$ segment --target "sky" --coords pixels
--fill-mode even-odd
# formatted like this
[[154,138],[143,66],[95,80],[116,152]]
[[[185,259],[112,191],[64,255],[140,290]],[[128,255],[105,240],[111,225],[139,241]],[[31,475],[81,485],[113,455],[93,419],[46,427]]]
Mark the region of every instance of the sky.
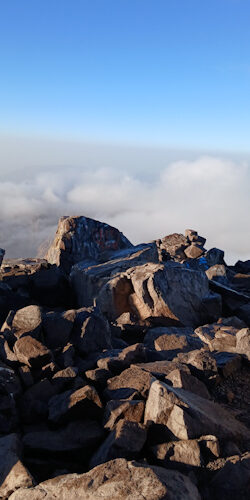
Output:
[[150,240],[174,232],[183,232],[186,227],[197,228],[208,240],[208,246],[223,247],[230,261],[250,258],[250,237],[248,228],[250,171],[249,133],[250,129],[250,2],[246,0],[105,0],[22,0],[12,0],[0,4],[0,246],[6,249],[6,257],[32,256],[43,239],[53,234],[59,216],[76,213],[97,218],[118,226],[134,243]]

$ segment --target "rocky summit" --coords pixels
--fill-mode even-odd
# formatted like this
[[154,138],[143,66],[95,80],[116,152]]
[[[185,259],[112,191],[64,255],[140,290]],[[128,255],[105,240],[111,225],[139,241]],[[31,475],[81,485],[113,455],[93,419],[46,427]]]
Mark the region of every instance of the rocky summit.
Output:
[[42,245],[39,258],[17,259],[4,259],[4,249],[0,251],[0,499],[23,500],[76,500],[246,500],[250,498],[250,260],[227,266],[222,249],[205,249],[206,239],[190,228],[183,234],[175,233],[154,241],[134,246],[118,229],[86,217],[61,217],[55,237],[50,246]]

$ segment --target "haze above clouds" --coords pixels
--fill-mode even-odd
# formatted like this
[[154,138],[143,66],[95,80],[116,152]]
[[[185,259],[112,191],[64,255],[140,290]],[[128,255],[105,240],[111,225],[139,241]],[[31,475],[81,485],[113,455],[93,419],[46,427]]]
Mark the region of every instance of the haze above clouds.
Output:
[[[1,246],[6,249],[6,257],[35,256],[39,245],[45,240],[53,237],[59,216],[77,214],[92,217],[118,227],[133,243],[146,242],[174,232],[184,232],[185,228],[197,229],[203,236],[207,237],[207,249],[216,246],[225,250],[227,262],[233,262],[240,258],[244,260],[250,257],[250,236],[247,230],[250,205],[249,191],[250,169],[250,161],[240,157],[231,159],[226,155],[203,155],[188,151],[178,152],[171,150],[100,145],[67,144],[49,142],[31,143],[29,149],[25,140],[16,140],[16,147],[11,149],[6,138],[2,146],[2,164],[5,164],[4,175],[0,182],[0,224]],[[22,155],[22,161],[26,162],[26,168],[15,169],[21,146],[27,153]],[[73,167],[62,163],[63,157],[67,164],[72,154],[72,148],[75,152]],[[42,162],[49,163],[46,155],[50,156],[51,164],[50,168],[42,166]]]

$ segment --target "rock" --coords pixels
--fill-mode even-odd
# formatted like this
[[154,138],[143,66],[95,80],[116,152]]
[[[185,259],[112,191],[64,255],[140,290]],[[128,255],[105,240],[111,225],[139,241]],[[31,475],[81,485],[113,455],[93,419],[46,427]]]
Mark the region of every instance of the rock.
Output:
[[76,381],[76,379],[80,379],[81,386],[84,386],[85,384],[84,380],[80,377],[78,375],[78,369],[75,367],[68,367],[64,369],[59,371],[55,374],[53,376],[51,382],[52,384],[55,388],[56,392],[61,392],[71,388]]
[[213,266],[206,270],[206,274],[209,280],[214,280],[223,284],[227,285],[229,284],[228,277],[228,272],[226,266],[221,264],[217,264]]
[[124,459],[116,459],[100,465],[84,474],[68,474],[54,478],[40,484],[34,488],[26,490],[22,488],[11,496],[9,500],[41,500],[47,497],[56,500],[68,500],[69,490],[72,500],[79,498],[83,500],[146,500],[175,500],[179,499],[192,500],[201,500],[198,490],[188,477],[176,471],[167,470],[163,468],[135,462],[128,462]]
[[[154,379],[151,374],[147,372],[139,367],[135,366],[131,366],[131,367],[125,370],[118,376],[112,378],[108,380],[107,384],[107,388],[105,391],[106,396],[109,396],[109,399],[114,399],[112,396],[114,391],[125,389],[131,389],[140,393],[142,398],[147,396],[151,383]],[[122,397],[122,390],[120,398],[114,398],[117,399],[123,399],[126,397]]]
[[211,351],[221,351],[234,352],[236,345],[236,336],[238,328],[229,325],[225,325],[217,322],[218,323],[209,324],[198,327],[195,331],[195,334],[208,346]]
[[101,290],[97,298],[97,303],[102,311],[110,320],[114,320],[126,311],[130,311],[136,317],[138,322],[146,322],[152,320],[160,322],[163,324],[164,320],[168,321],[168,326],[180,325],[189,326],[197,326],[203,319],[203,314],[201,315],[200,308],[205,298],[209,297],[208,282],[206,277],[203,272],[190,270],[184,267],[179,264],[170,262],[166,264],[152,264],[150,263],[130,269],[125,273],[110,280]]
[[158,327],[154,328],[149,328],[144,338],[144,344],[151,349],[155,349],[157,351],[164,351],[163,355],[165,359],[171,359],[179,353],[177,352],[192,350],[196,348],[200,348],[204,345],[200,340],[195,334],[193,329],[189,327],[184,328],[172,327]]
[[85,355],[92,352],[96,352],[111,348],[111,331],[107,320],[105,319],[97,308],[84,308],[77,311],[76,314],[72,336],[73,341],[80,353],[85,354]]
[[7,340],[5,340],[4,336],[0,336],[0,357],[3,362],[9,366],[14,368],[17,366],[18,362],[18,360],[15,354],[11,349],[9,345]]
[[97,392],[93,387],[87,385],[75,391],[70,390],[51,398],[49,402],[49,421],[56,423],[63,423],[68,422],[71,420],[82,418],[88,419],[89,418],[100,418],[101,414],[102,404]]
[[187,247],[184,251],[186,257],[190,259],[195,259],[201,257],[205,252],[205,251],[204,247],[199,245],[195,243],[192,243],[191,245]]
[[25,335],[28,335],[35,338],[39,339],[41,330],[42,322],[42,313],[41,308],[35,305],[32,305],[18,310],[15,314],[12,321],[12,330],[16,338],[20,338]]
[[136,400],[112,400],[107,403],[105,409],[103,419],[103,424],[105,428],[111,431],[115,428],[118,422],[122,419],[129,421],[140,423],[143,418],[145,405],[144,401]]
[[246,325],[250,327],[250,303],[246,303],[248,304],[241,305],[236,311],[236,313],[246,324]]
[[212,354],[208,351],[204,349],[194,350],[186,353],[182,353],[178,354],[176,360],[183,364],[187,364],[192,374],[200,379],[204,382],[207,383],[210,378],[214,378],[218,373],[217,366],[216,362]]
[[22,393],[22,390],[20,382],[18,377],[14,370],[0,361],[0,394],[9,394],[13,396],[14,398]]
[[239,330],[236,335],[236,352],[245,355],[250,362],[250,328],[245,328],[240,330]]
[[215,475],[212,479],[207,488],[207,494],[211,496],[208,497],[217,500],[249,500],[250,482],[250,453],[248,452],[238,456],[229,457],[226,461],[225,464]]
[[0,268],[3,260],[3,258],[5,254],[5,250],[0,248]]
[[166,382],[171,384],[175,387],[184,389],[192,392],[204,398],[210,399],[210,395],[208,390],[203,382],[193,376],[184,369],[177,368],[172,371],[166,376]]
[[146,245],[144,244],[129,248],[115,253],[112,260],[100,264],[88,266],[85,262],[80,262],[71,268],[70,281],[76,297],[79,308],[80,307],[92,306],[94,301],[102,287],[113,277],[120,274],[133,267],[139,266],[147,262],[153,262],[158,263],[159,259],[156,245],[154,242]]
[[161,260],[168,260],[168,257],[177,261],[181,261],[185,259],[184,249],[188,246],[186,237],[182,234],[174,233],[173,234],[166,236],[159,241],[158,245],[162,256]]
[[155,424],[163,436],[163,430],[169,438],[169,431],[177,438],[182,440],[198,438],[202,435],[206,434],[210,434],[222,439],[226,439],[239,440],[246,439],[250,434],[246,427],[235,419],[232,415],[218,404],[208,400],[188,391],[172,387],[159,381],[154,381],[151,386],[146,404],[144,420],[145,424]]
[[143,425],[133,421],[124,420],[120,420],[113,431],[109,435],[92,457],[90,463],[90,469],[100,464],[116,458],[125,458],[129,459],[133,458],[137,458],[146,441],[147,433],[146,429]]
[[101,368],[97,368],[92,370],[88,370],[84,373],[88,381],[93,385],[98,387],[103,388],[105,387],[108,379],[112,377],[112,373],[109,370]]
[[44,315],[43,320],[43,329],[45,336],[45,343],[50,349],[54,349],[60,347],[64,347],[68,343],[73,327],[75,318],[77,314],[75,310],[69,310],[62,313],[60,312],[50,312]]
[[[89,457],[94,451],[104,436],[104,432],[100,425],[94,421],[85,419],[77,421],[71,422],[65,427],[57,429],[59,430],[41,429],[26,433],[23,438],[23,444],[26,450],[35,450],[40,453],[45,451],[50,453],[63,454],[67,452],[73,453],[80,450],[84,453],[85,457]],[[86,462],[88,458],[84,458]]]
[[61,266],[66,272],[70,272],[71,266],[81,261],[91,261],[97,262],[103,260],[109,260],[110,255],[114,252],[121,249],[133,247],[126,237],[115,228],[104,223],[82,216],[75,217],[61,217],[59,221],[57,231],[53,242],[47,252],[45,257],[49,263]]
[[22,363],[30,367],[39,367],[45,365],[51,361],[52,355],[49,349],[40,342],[34,338],[30,336],[20,337],[16,342],[14,346],[14,351],[20,363]]
[[233,268],[234,271],[238,273],[249,274],[250,274],[250,260],[244,261],[238,260]]
[[35,484],[31,475],[23,464],[21,460],[22,447],[17,435],[18,434],[10,434],[0,438],[0,499],[7,500],[14,491],[20,488],[29,488]]
[[218,264],[219,265],[225,265],[224,258],[224,251],[221,250],[216,248],[213,248],[209,250],[204,254],[208,268],[209,268]]
[[138,343],[131,346],[129,346],[119,352],[116,356],[112,356],[102,357],[97,361],[97,367],[105,369],[110,370],[114,373],[119,373],[130,366],[131,364],[138,363],[146,361],[146,351],[144,346],[142,343]]

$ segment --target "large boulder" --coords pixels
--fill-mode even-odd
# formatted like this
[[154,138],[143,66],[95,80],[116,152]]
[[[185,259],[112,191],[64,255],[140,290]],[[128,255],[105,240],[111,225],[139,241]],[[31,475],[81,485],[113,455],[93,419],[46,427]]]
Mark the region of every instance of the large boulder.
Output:
[[59,221],[57,231],[53,242],[49,248],[45,257],[49,263],[59,265],[68,273],[72,266],[80,261],[97,262],[108,260],[111,254],[116,251],[122,249],[132,247],[132,245],[126,237],[117,229],[104,223],[82,216],[74,217],[61,217]]
[[196,487],[188,477],[176,471],[171,471],[160,467],[134,462],[128,462],[124,459],[116,459],[100,465],[84,474],[70,474],[57,477],[41,483],[37,487],[26,489],[22,488],[11,496],[9,500],[42,500],[45,498],[49,500],[68,500],[69,496],[73,500],[81,499],[86,500],[167,500],[200,500],[200,496]]
[[[148,263],[137,267],[132,268],[108,281],[102,288],[97,297],[97,303],[101,311],[111,320],[116,320],[126,312],[130,312],[138,323],[158,322],[170,325],[196,326],[201,324],[205,318],[218,317],[221,311],[219,298],[210,294],[207,278],[203,272],[188,269],[177,263],[156,264]],[[210,309],[210,302],[213,297],[217,300],[213,306],[214,310]]]

